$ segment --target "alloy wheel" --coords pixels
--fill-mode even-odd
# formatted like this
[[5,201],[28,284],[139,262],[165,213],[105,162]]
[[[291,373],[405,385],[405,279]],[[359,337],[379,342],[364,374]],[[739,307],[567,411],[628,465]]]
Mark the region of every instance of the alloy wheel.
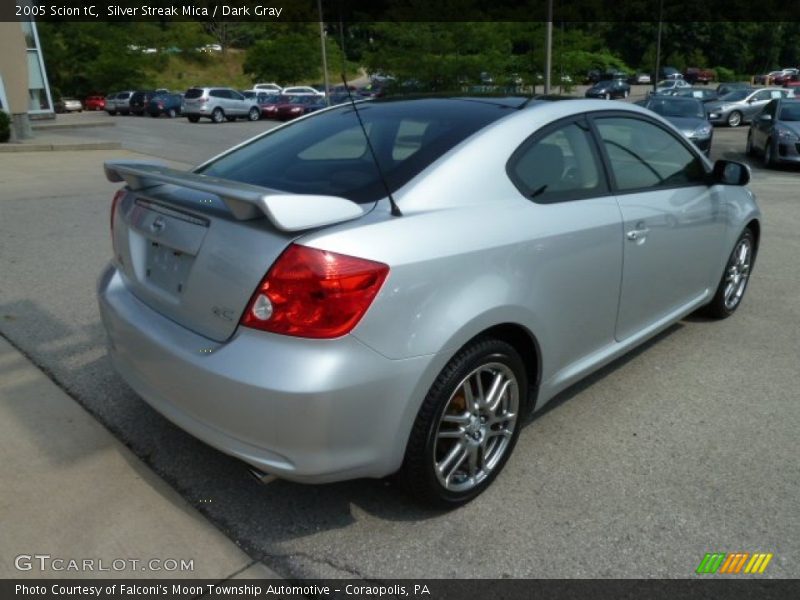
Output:
[[743,237],[738,243],[733,253],[726,273],[724,293],[724,303],[727,310],[733,310],[739,303],[743,297],[750,273],[752,261],[753,249],[751,237]]
[[448,400],[437,428],[433,460],[436,476],[442,486],[451,492],[465,492],[478,485],[489,476],[508,450],[516,427],[519,410],[519,386],[514,372],[507,366],[498,362],[490,362],[476,368],[463,379]]
[[734,111],[729,115],[728,120],[728,125],[731,127],[736,127],[740,125],[742,121],[742,116],[738,111]]

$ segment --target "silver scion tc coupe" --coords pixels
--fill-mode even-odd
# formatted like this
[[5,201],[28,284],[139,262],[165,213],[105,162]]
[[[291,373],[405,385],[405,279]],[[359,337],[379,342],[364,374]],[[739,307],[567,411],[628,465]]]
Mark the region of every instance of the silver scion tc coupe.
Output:
[[669,122],[642,107],[594,100],[544,100],[517,98],[425,98],[343,104],[307,116],[247,141],[187,173],[151,163],[107,162],[107,178],[128,183],[113,198],[111,220],[113,258],[98,281],[99,304],[114,367],[139,395],[169,419],[198,438],[268,474],[300,482],[316,483],[395,474],[414,496],[429,503],[452,507],[475,497],[489,486],[509,457],[528,413],[542,408],[556,394],[698,308],[717,318],[730,316],[742,302],[760,237],[759,210],[747,184],[750,171],[738,162],[719,161],[714,165]]

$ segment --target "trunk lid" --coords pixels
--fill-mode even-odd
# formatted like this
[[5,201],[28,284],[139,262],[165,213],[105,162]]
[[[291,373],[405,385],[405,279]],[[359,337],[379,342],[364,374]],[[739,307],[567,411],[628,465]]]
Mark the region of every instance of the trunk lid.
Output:
[[[118,203],[113,219],[112,233],[115,263],[128,289],[146,305],[190,330],[216,341],[225,341],[233,334],[252,295],[269,268],[302,229],[328,224],[320,219],[329,204],[340,209],[337,217],[328,213],[328,222],[344,221],[342,209],[349,208],[353,218],[364,214],[359,206],[342,198],[283,194],[262,188],[169,169],[153,164],[107,162],[105,170],[111,181],[127,180],[130,188]],[[316,206],[322,208],[313,215],[302,216]]]

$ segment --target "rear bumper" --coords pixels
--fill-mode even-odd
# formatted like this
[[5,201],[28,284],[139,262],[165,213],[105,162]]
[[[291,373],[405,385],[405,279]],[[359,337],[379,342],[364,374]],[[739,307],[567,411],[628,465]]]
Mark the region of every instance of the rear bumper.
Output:
[[264,471],[289,479],[313,484],[362,477],[380,477],[393,473],[401,465],[408,434],[421,401],[420,391],[437,355],[390,361],[351,336],[330,340],[300,339],[240,328],[229,341],[220,344],[194,333],[153,311],[128,292],[114,266],[108,266],[98,281],[98,295],[101,317],[108,335],[109,354],[116,370],[145,401],[181,428],[210,445]]

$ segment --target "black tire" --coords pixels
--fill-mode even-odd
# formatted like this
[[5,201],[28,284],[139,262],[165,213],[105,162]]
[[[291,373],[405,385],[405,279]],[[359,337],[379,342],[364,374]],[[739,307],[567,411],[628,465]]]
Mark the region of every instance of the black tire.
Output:
[[773,143],[771,139],[768,139],[765,144],[764,148],[763,159],[763,163],[765,168],[773,168],[777,165],[774,156]]
[[199,116],[194,115],[190,115],[186,118],[192,123],[198,123],[199,121]]
[[[757,253],[757,248],[753,231],[747,227],[737,240],[727,262],[714,297],[710,303],[704,308],[703,313],[711,318],[722,319],[729,317],[738,309],[744,296],[750,277]],[[737,264],[737,260],[743,244],[749,245],[749,256],[747,260],[747,267],[744,280],[739,291],[735,286],[739,285],[741,279],[732,280],[734,268]],[[736,293],[734,298],[728,299],[728,286],[733,282]],[[741,274],[742,269],[736,271]]]
[[[443,369],[429,391],[418,413],[409,438],[402,467],[398,473],[398,481],[413,498],[423,504],[439,508],[452,509],[474,499],[488,487],[503,468],[517,441],[523,418],[527,413],[527,376],[523,362],[516,350],[506,342],[492,338],[479,338],[461,349]],[[468,415],[466,393],[458,394],[467,385],[472,390],[479,389],[472,386],[473,377],[495,377],[499,373],[513,384],[500,397],[506,400],[492,411],[486,406],[487,414],[503,416],[515,414],[513,422],[492,422],[480,417]],[[464,412],[465,418],[472,421],[467,425],[447,425],[458,428],[459,441],[452,441],[439,436],[443,417],[447,408]],[[460,475],[455,484],[472,486],[462,490],[449,490],[436,474],[437,455],[453,455],[454,463],[445,458],[439,462],[444,465],[452,462],[452,469],[446,480],[453,475]],[[480,470],[469,477],[464,459],[470,458],[469,448],[473,449],[476,466],[478,454],[482,456]],[[493,464],[487,470],[485,461]],[[501,430],[507,435],[496,435]],[[463,403],[455,408],[455,402]]]
[[742,124],[743,121],[741,112],[735,110],[730,113],[728,117],[727,122],[728,126],[733,127],[737,127]]
[[225,117],[228,122],[233,122],[237,119],[236,118],[235,116],[228,116],[226,117]]
[[160,116],[160,114],[156,112],[152,112],[150,113],[149,113],[151,117],[156,118]]
[[752,142],[752,137],[751,133],[748,133],[748,136],[746,142],[745,154],[751,157],[755,156],[755,153]]
[[111,111],[109,112],[107,111],[110,117],[111,116],[115,116],[117,114],[116,111]]
[[256,107],[252,107],[249,111],[248,113],[248,117],[247,117],[249,121],[255,121],[259,120],[260,116],[260,109]]
[[211,118],[212,122],[218,124],[222,123],[225,118],[224,111],[220,108],[215,108],[212,113]]

